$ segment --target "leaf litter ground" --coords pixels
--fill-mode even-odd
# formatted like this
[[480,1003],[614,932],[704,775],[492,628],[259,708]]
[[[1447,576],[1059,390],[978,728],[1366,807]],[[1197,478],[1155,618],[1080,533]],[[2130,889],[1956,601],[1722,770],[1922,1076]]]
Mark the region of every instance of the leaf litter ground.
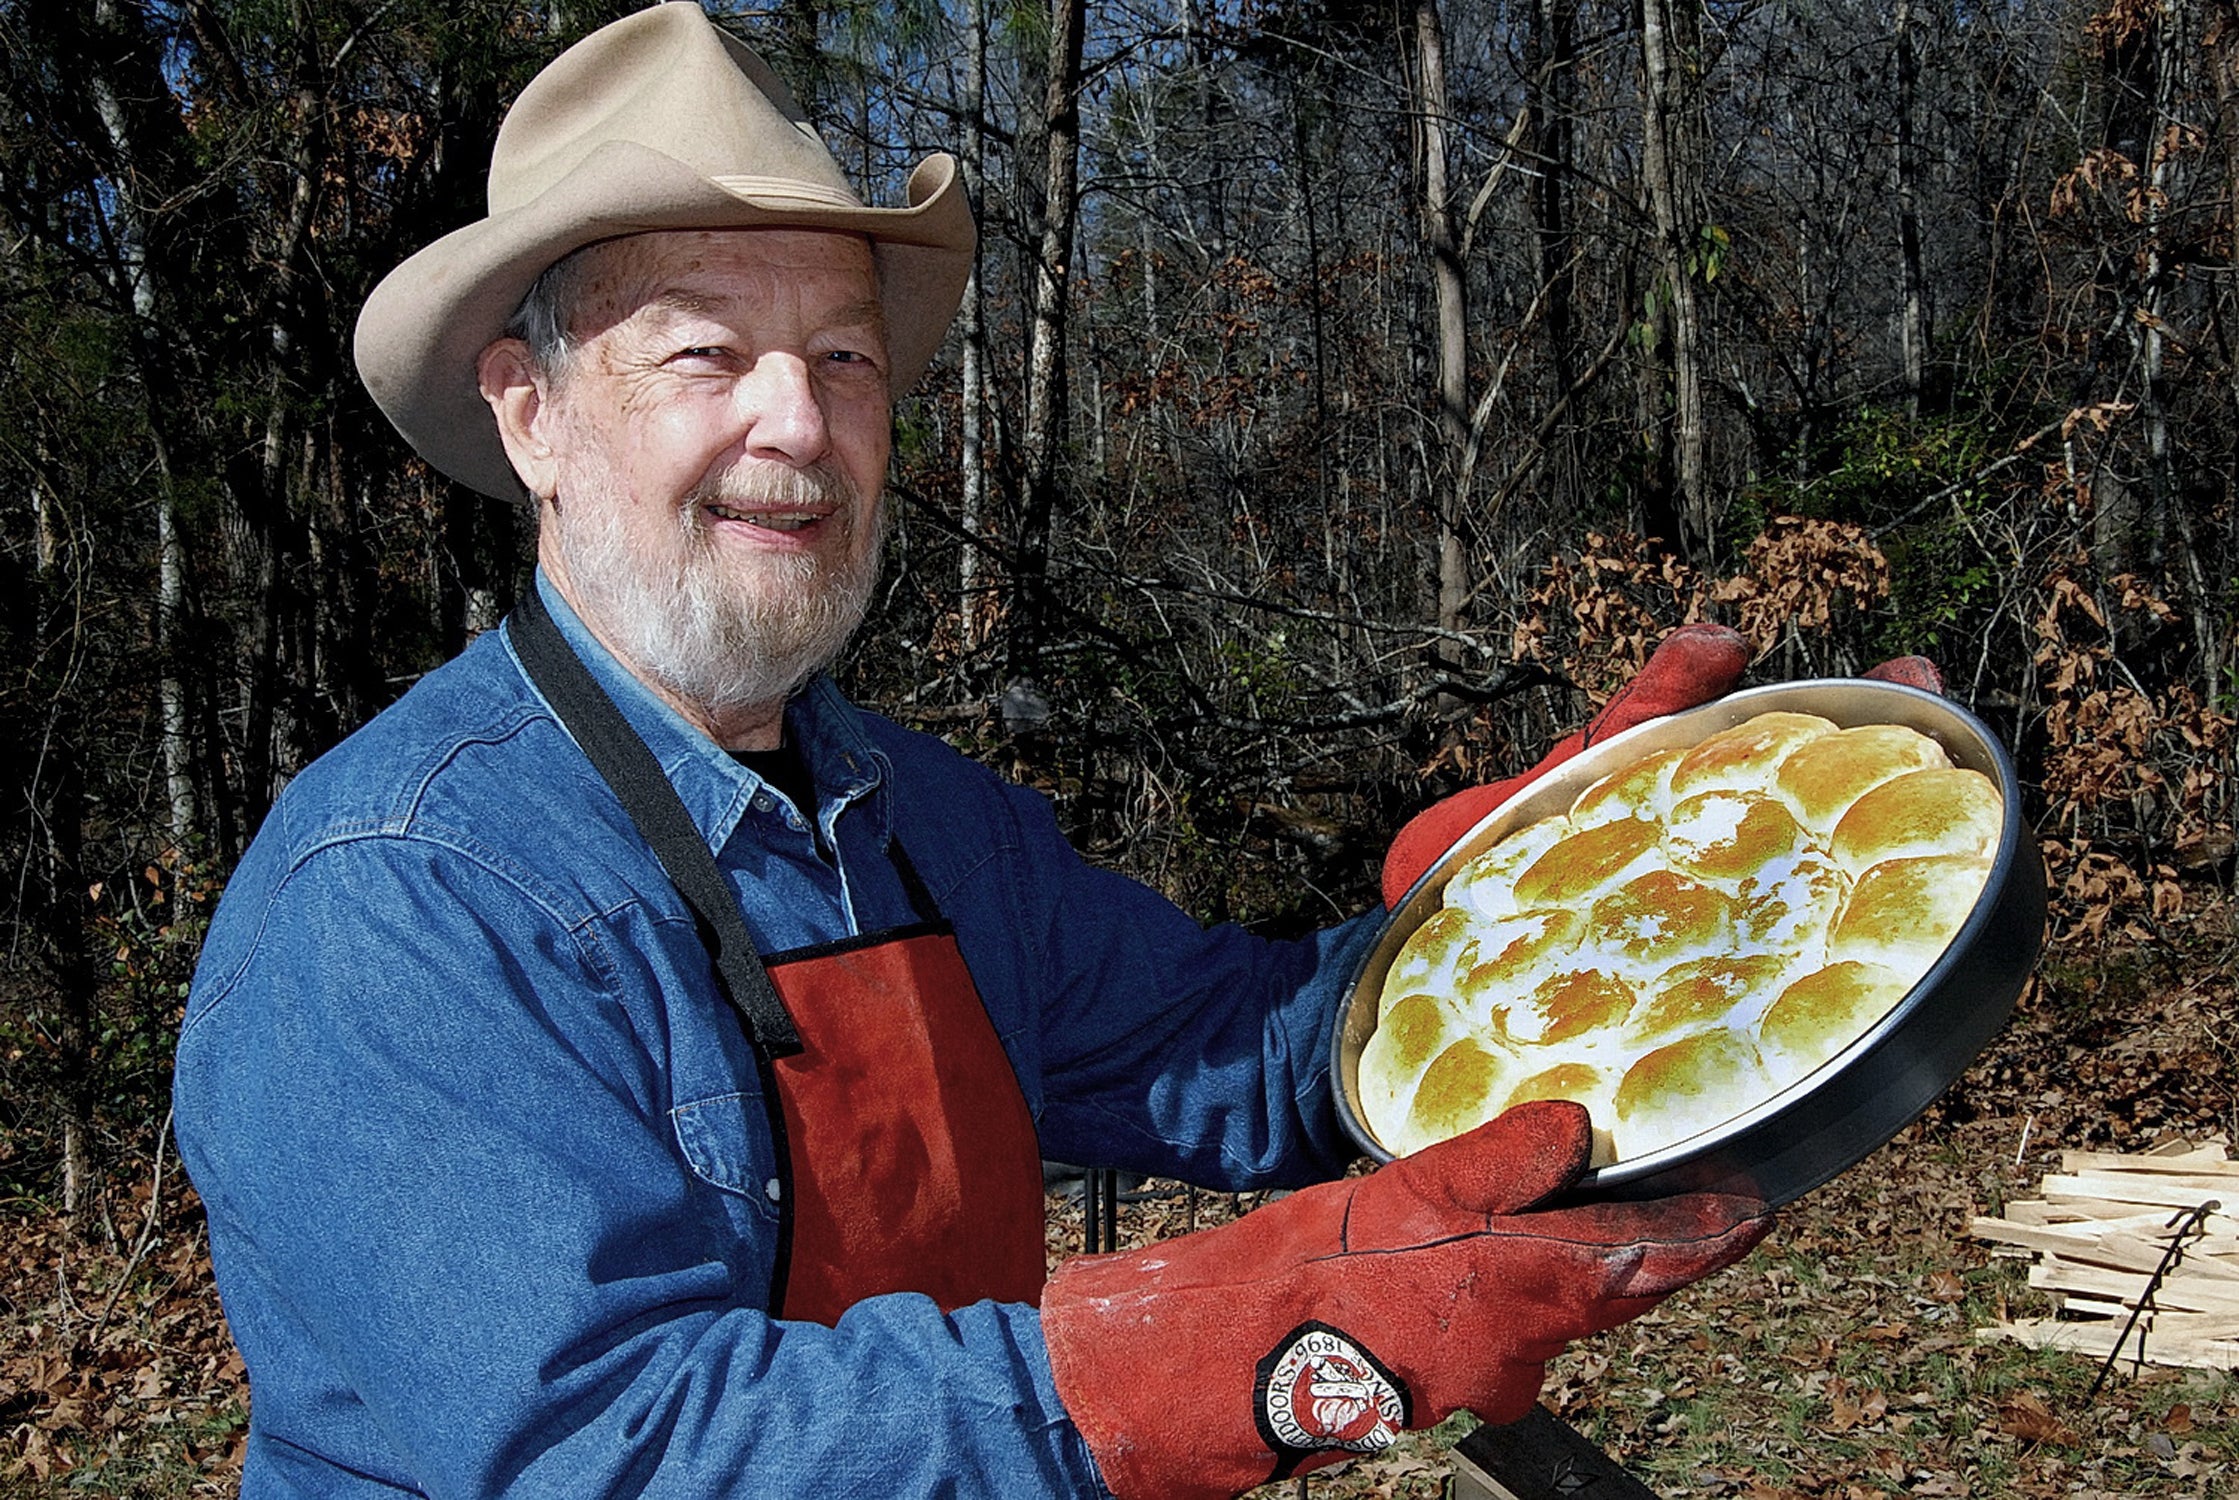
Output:
[[[1968,1219],[2029,1195],[2065,1147],[2137,1151],[2164,1139],[2234,1134],[2239,1043],[2228,905],[2159,944],[2105,946],[2084,961],[2056,953],[2002,1035],[1944,1100],[1870,1159],[1783,1213],[1778,1231],[1745,1263],[1675,1297],[1645,1319],[1574,1347],[1550,1369],[1542,1400],[1660,1494],[1742,1500],[1856,1500],[1895,1495],[2053,1500],[2239,1496],[2239,1382],[2229,1373],[2123,1366],[2092,1396],[2097,1360],[1976,1340],[1973,1331],[2002,1317],[2053,1311],[2025,1282],[2026,1263],[1967,1236]],[[0,1205],[0,1497],[230,1494],[238,1487],[248,1391],[216,1304],[198,1209],[172,1164],[151,1217],[148,1181],[117,1187],[105,1231],[75,1236],[42,1204]],[[1433,1500],[1451,1485],[1449,1450],[1472,1423],[1462,1415],[1381,1455],[1256,1492],[1253,1500]],[[1120,1208],[1120,1244],[1134,1245],[1226,1221],[1258,1200],[1150,1182]],[[1084,1232],[1078,1199],[1052,1195],[1048,1235],[1053,1256],[1075,1252]]]

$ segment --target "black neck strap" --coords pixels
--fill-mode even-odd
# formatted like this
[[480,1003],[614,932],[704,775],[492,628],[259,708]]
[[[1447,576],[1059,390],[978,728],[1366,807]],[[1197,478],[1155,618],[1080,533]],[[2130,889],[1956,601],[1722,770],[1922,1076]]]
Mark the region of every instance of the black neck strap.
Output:
[[563,637],[532,583],[518,604],[510,623],[511,638],[531,679],[615,794],[692,912],[727,999],[737,1011],[756,1050],[767,1060],[799,1053],[803,1046],[705,841],[656,759]]

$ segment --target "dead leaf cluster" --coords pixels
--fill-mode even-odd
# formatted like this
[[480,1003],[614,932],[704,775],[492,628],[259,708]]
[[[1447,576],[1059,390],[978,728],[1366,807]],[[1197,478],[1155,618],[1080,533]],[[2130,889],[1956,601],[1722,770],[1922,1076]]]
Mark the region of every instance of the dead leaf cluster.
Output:
[[128,1245],[84,1240],[58,1217],[10,1218],[9,1253],[0,1262],[0,1493],[14,1493],[10,1486],[65,1487],[74,1493],[175,1495],[230,1492],[238,1485],[245,1439],[247,1392],[245,1369],[224,1327],[191,1189],[178,1188],[167,1201],[162,1220],[168,1227],[135,1263]]

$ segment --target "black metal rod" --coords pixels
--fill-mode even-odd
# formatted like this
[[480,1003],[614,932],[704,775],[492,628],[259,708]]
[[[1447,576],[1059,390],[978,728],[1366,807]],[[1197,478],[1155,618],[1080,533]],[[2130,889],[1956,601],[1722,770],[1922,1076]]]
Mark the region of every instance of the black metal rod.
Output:
[[1086,1254],[1100,1253],[1101,1223],[1100,1205],[1102,1170],[1091,1167],[1083,1170],[1081,1181],[1081,1199],[1083,1210],[1084,1230],[1083,1247]]
[[[2188,1235],[2205,1233],[2203,1222],[2207,1216],[2221,1210],[2220,1200],[2209,1200],[2196,1207],[2172,1217],[2164,1227],[2173,1230],[2169,1244],[2109,1353],[2087,1395],[2087,1402],[2095,1399],[2119,1358],[2132,1330],[2145,1312],[2152,1308],[2158,1289],[2167,1275],[2181,1263]],[[2141,1330],[2133,1369],[2134,1377],[2142,1368],[2145,1352],[2145,1334]]]

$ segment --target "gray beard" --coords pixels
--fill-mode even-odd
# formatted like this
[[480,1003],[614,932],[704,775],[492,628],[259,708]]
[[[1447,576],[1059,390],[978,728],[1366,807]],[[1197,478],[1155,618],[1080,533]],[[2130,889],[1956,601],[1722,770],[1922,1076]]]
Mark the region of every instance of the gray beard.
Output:
[[548,520],[580,613],[595,619],[631,667],[714,718],[784,700],[838,657],[864,616],[881,569],[882,544],[836,570],[809,555],[774,559],[752,592],[726,573],[710,544],[700,505],[710,499],[815,500],[839,491],[847,524],[883,526],[883,512],[870,516],[846,479],[831,471],[757,470],[726,475],[694,492],[678,512],[679,545],[674,554],[643,556],[625,539],[611,477],[578,485]]

